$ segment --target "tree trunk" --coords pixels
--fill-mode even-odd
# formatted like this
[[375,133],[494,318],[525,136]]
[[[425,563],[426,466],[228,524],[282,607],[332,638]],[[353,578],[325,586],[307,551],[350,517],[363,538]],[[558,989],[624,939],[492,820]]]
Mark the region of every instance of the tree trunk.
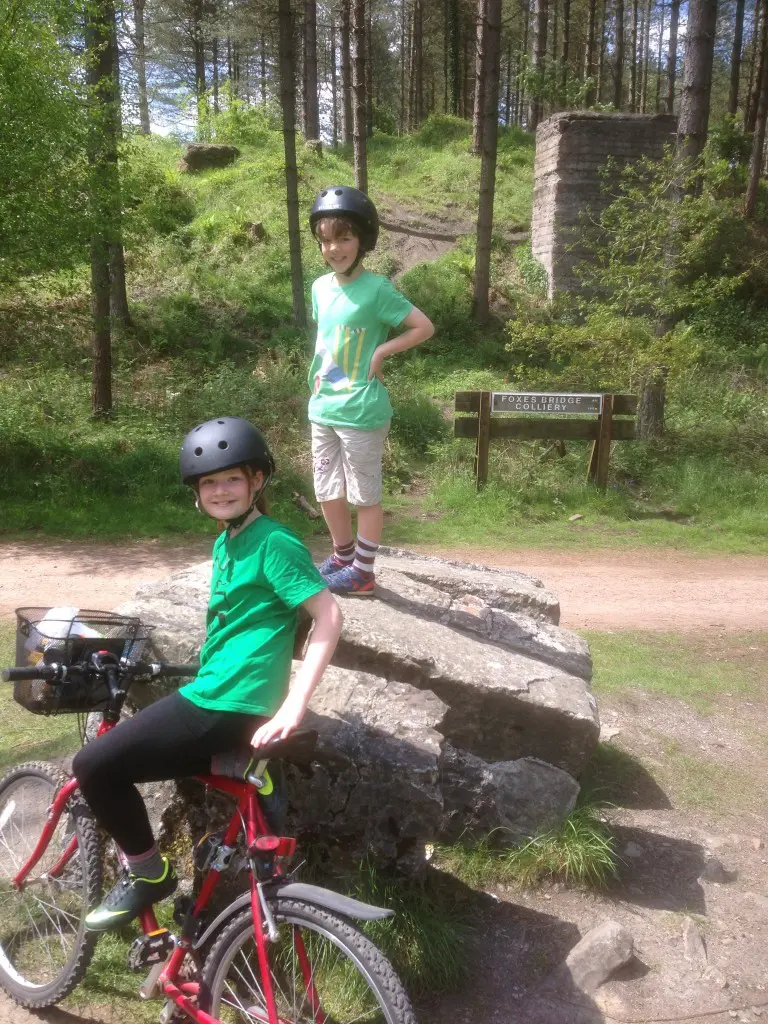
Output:
[[615,29],[616,37],[615,54],[613,107],[617,110],[621,110],[623,99],[624,46],[624,35],[625,31],[624,20],[624,0],[616,0],[615,15]]
[[697,160],[706,143],[710,104],[717,10],[717,0],[689,0],[684,67],[677,140],[677,154],[689,167]]
[[[587,40],[584,69],[584,75],[587,82],[595,77],[595,53],[596,31],[597,0],[589,0],[588,13]],[[594,106],[596,95],[595,83],[587,85],[585,97],[585,107]]]
[[406,95],[407,61],[410,56],[407,46],[407,19],[406,0],[401,0],[400,11],[400,109],[399,130],[401,134],[407,130],[406,111]]
[[[218,40],[215,35],[211,42],[212,83],[213,101],[213,107],[214,115],[219,115],[219,78],[218,55]],[[229,79],[231,84],[233,76],[230,71]],[[228,39],[228,46],[231,44]]]
[[470,70],[470,40],[473,36],[474,24],[468,24],[469,19],[465,17],[462,29],[462,77],[461,90],[462,90],[460,115],[465,118],[469,118],[469,92]]
[[119,54],[116,22],[113,17],[108,27],[113,34],[111,42],[111,52],[114,63],[111,83],[111,118],[108,126],[114,137],[114,156],[115,166],[113,203],[111,216],[112,228],[109,244],[110,274],[110,311],[113,323],[119,323],[124,327],[131,327],[131,321],[127,294],[124,251],[122,237],[122,198],[120,182],[118,147],[122,134],[121,94]]
[[[366,86],[366,137],[370,138],[373,134],[373,46],[372,13],[371,8],[372,0],[368,0],[367,7],[366,36],[366,60],[365,64]],[[421,66],[418,73],[421,74]],[[419,4],[420,0],[415,0]]]
[[196,100],[198,104],[203,100],[206,89],[206,65],[202,18],[202,5],[199,0],[195,0],[192,6],[192,28],[193,50],[195,73],[195,88]]
[[638,106],[637,101],[638,93],[637,89],[638,69],[638,29],[639,7],[638,0],[633,0],[632,11],[632,19],[630,41],[630,112],[637,112]]
[[267,86],[266,63],[266,41],[265,36],[262,32],[260,39],[260,90],[261,104],[264,106],[267,102]]
[[146,57],[144,13],[146,0],[133,0],[133,10],[135,37],[136,67],[140,129],[141,133],[147,135],[151,133],[146,74]]
[[411,65],[412,105],[411,128],[416,130],[423,119],[424,90],[423,75],[424,56],[423,51],[423,11],[422,0],[414,0],[413,7],[413,27],[411,41]]
[[85,40],[88,57],[86,74],[89,120],[88,154],[90,175],[90,244],[92,335],[92,413],[100,418],[112,410],[112,369],[110,295],[110,247],[119,240],[119,222],[120,210],[118,154],[119,98],[114,72],[117,64],[115,11],[112,0],[101,0],[86,7]]
[[485,89],[486,61],[485,56],[486,14],[487,0],[477,0],[476,27],[475,80],[473,115],[472,152],[473,156],[480,156],[482,149],[482,141],[485,116]]
[[650,33],[652,10],[652,0],[647,0],[644,10],[643,23],[644,28],[643,35],[643,50],[642,73],[640,96],[640,110],[644,115],[647,111],[648,85],[649,73],[649,61]]
[[510,41],[507,50],[506,70],[505,91],[505,109],[504,122],[507,129],[511,124],[511,93],[512,71],[512,45]]
[[366,39],[365,0],[353,0],[352,12],[353,22],[352,30],[354,43],[353,50],[353,127],[354,168],[356,187],[363,192],[367,192],[366,108]]
[[346,146],[352,144],[353,138],[351,51],[350,10],[351,0],[341,0],[341,72],[342,94],[343,124],[343,141]]
[[760,41],[762,33],[762,25],[766,18],[765,2],[761,0],[756,0],[753,25],[752,57],[750,75],[750,86],[745,117],[745,131],[751,133],[755,131],[758,105],[761,88],[761,52]]
[[606,79],[605,66],[605,61],[608,19],[608,0],[602,0],[602,11],[599,55],[598,64],[596,90],[596,98],[598,103],[602,101],[605,79]]
[[537,80],[530,103],[528,123],[528,130],[535,132],[543,113],[543,106],[541,94],[541,79],[544,73],[546,58],[548,11],[548,0],[535,0],[534,20],[533,67]]
[[667,367],[658,367],[648,372],[642,384],[636,419],[636,435],[639,440],[651,440],[663,437],[665,428],[664,416],[665,412],[665,391],[667,372]]
[[657,75],[656,88],[655,109],[658,114],[661,110],[661,87],[663,63],[663,43],[664,37],[665,5],[663,1],[660,6],[660,16],[659,39],[657,61]]
[[485,99],[483,136],[478,213],[475,270],[474,313],[476,320],[485,321],[489,318],[490,265],[494,199],[498,125],[499,79],[501,16],[501,0],[486,0],[485,16],[486,20],[485,37]]
[[570,44],[571,0],[563,0],[563,28],[561,58],[562,67],[561,69],[560,92],[560,107],[563,108],[567,106],[567,87],[569,54]]
[[745,7],[745,0],[736,0],[734,36],[731,57],[731,67],[729,93],[727,110],[729,114],[733,115],[737,114],[739,88],[744,15]]
[[443,113],[449,114],[449,96],[450,62],[449,56],[450,50],[450,0],[444,0],[443,7],[443,82],[444,86],[443,105]]
[[766,118],[768,114],[768,19],[764,15],[762,23],[760,39],[760,75],[761,87],[756,109],[756,119],[753,137],[747,190],[745,200],[745,216],[751,219],[754,215],[759,183],[761,176],[766,129]]
[[291,0],[278,0],[279,42],[279,71],[284,143],[286,191],[294,327],[306,327],[306,318],[301,257],[301,232],[299,214],[298,175],[296,157],[296,137],[295,114],[296,105],[294,48]]
[[461,40],[459,6],[459,0],[448,0],[449,12],[449,24],[450,46],[449,63],[450,85],[450,113],[458,117],[460,107],[461,87],[461,63],[460,58]]
[[317,11],[316,0],[304,0],[304,55],[305,123],[305,138],[314,140],[320,138],[318,90],[317,57]]
[[336,34],[335,19],[332,12],[330,24],[330,62],[332,101],[332,148],[336,148],[338,144],[338,100],[337,77],[336,54]]
[[668,84],[666,104],[668,114],[673,113],[674,106],[677,65],[677,52],[680,0],[671,0],[670,7],[670,27],[667,68],[667,80]]

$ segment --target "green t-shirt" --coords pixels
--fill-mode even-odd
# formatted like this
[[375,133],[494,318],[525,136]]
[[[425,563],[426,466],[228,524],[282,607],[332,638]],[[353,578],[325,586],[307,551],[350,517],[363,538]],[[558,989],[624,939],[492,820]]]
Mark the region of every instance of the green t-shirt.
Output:
[[324,425],[374,430],[386,425],[392,417],[392,409],[386,389],[378,378],[368,380],[371,358],[375,349],[386,340],[390,327],[396,327],[408,317],[414,307],[387,278],[363,270],[359,277],[341,287],[332,273],[322,276],[312,286],[313,316],[318,325],[316,347],[309,373],[309,385],[312,392],[308,412],[310,421]]
[[232,539],[224,531],[214,543],[211,594],[207,615],[207,635],[200,654],[200,669],[195,680],[179,689],[184,696],[200,707],[272,716],[287,695],[299,605],[326,587],[303,543],[287,529],[267,516],[261,515]]

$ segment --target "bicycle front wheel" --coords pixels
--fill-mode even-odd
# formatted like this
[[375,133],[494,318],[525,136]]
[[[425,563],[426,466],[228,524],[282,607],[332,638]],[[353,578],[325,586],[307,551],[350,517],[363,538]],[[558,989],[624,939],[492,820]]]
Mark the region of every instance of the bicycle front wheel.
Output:
[[101,857],[95,820],[83,799],[71,798],[57,825],[46,850],[20,890],[13,885],[13,879],[33,852],[56,794],[69,777],[54,766],[40,761],[14,767],[0,781],[0,985],[21,1005],[40,1008],[56,1004],[80,982],[90,962],[98,936],[85,930],[85,916],[98,899],[101,891]]
[[[410,1002],[392,966],[374,944],[347,920],[309,903],[278,897],[268,902],[280,934],[278,941],[267,946],[272,984],[279,1020],[296,1024],[416,1024]],[[203,968],[203,988],[210,1000],[209,1012],[225,1024],[262,1024],[269,1020],[255,943],[252,914],[248,911],[237,916],[217,938]]]

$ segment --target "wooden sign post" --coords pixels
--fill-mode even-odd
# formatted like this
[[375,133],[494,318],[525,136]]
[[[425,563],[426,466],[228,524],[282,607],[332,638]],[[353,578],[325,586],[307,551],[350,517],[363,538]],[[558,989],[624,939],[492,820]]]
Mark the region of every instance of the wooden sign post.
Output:
[[[456,392],[455,397],[455,412],[472,414],[455,418],[454,437],[476,438],[475,473],[478,491],[487,481],[490,442],[495,438],[542,439],[555,440],[580,439],[593,441],[587,479],[602,489],[607,487],[611,442],[635,439],[635,427],[634,418],[638,398],[632,395],[498,392],[477,392]],[[517,415],[500,418],[500,413]],[[589,417],[577,419],[567,418],[572,416]]]

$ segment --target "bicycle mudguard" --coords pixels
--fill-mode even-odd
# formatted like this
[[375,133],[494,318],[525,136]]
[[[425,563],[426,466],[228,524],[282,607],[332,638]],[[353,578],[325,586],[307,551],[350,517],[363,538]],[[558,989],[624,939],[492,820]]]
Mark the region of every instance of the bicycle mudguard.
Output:
[[[267,898],[280,897],[298,900],[318,906],[346,917],[364,921],[382,920],[394,916],[394,910],[374,906],[315,885],[297,882],[280,882],[265,886],[265,894]],[[251,893],[246,891],[220,913],[196,941],[194,945],[195,950],[202,947],[225,923],[242,910],[250,907]]]

